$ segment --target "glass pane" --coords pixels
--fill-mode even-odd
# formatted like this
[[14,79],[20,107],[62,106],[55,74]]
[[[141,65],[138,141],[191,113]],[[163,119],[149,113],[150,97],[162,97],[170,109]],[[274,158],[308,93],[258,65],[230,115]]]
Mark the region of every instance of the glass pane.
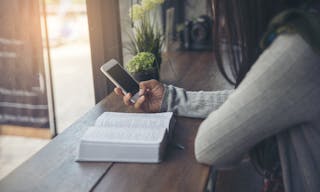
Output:
[[91,59],[88,26],[85,0],[46,0],[47,20],[49,44],[49,50],[51,61],[54,97],[55,101],[55,113],[57,122],[58,132],[61,132],[75,121],[92,107],[94,106],[94,99],[93,84],[91,64]]

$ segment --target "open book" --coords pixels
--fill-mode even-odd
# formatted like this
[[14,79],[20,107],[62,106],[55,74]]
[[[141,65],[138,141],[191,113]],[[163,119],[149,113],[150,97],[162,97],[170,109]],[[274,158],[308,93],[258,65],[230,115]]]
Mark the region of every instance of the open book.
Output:
[[94,126],[90,127],[83,136],[80,141],[79,150],[77,160],[80,161],[105,161],[128,162],[147,162],[152,163],[161,161],[168,141],[172,134],[172,130],[174,121],[172,112],[160,113],[128,113],[106,112],[97,118]]

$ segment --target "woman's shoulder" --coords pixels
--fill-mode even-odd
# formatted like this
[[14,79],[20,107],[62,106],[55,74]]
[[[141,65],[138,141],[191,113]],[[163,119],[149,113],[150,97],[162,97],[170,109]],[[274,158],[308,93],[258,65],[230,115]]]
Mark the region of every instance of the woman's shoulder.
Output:
[[277,56],[284,56],[289,57],[292,59],[299,57],[311,57],[320,58],[320,53],[317,52],[300,34],[296,33],[290,33],[286,34],[280,34],[264,52],[265,55],[266,53],[271,54],[269,57],[272,57],[272,55]]
[[276,48],[280,49],[283,48],[296,50],[295,49],[303,50],[307,50],[312,49],[310,45],[304,40],[300,34],[296,33],[289,33],[287,34],[281,34],[278,36],[277,37],[270,46],[272,48]]
[[303,44],[307,43],[314,49],[316,53],[320,54],[320,13],[314,9],[310,10],[306,9],[289,9],[282,12],[273,18],[269,25],[267,30],[263,36],[259,46],[263,49],[265,49],[271,45],[277,39],[282,39],[278,36],[289,35],[294,35],[288,39],[295,42],[293,43],[298,43]]
[[315,70],[320,68],[320,54],[317,54],[312,48],[300,35],[296,33],[290,34],[282,34],[276,37],[272,43],[264,50],[250,70],[247,76],[259,76],[268,71],[273,70],[276,74],[278,70],[285,70],[290,71],[291,69],[297,71],[301,70],[307,73],[313,73]]

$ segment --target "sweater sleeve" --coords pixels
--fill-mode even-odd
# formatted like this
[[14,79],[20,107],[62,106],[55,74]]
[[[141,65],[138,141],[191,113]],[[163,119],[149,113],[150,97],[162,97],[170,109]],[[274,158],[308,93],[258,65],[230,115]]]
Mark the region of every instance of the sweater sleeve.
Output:
[[199,118],[205,118],[213,111],[219,108],[233,91],[234,90],[210,91],[187,91],[181,88],[175,87],[171,85],[164,85],[165,87],[164,95],[160,111],[170,111],[175,113],[176,115],[181,116]]
[[202,163],[214,165],[218,168],[230,167],[239,162],[244,154],[253,146],[264,139],[300,123],[310,120],[315,114],[319,114],[319,92],[320,77],[319,79],[320,67],[319,62],[320,56],[314,52],[310,46],[297,34],[288,34],[277,37],[270,47],[263,52],[236,90],[227,99],[220,108],[210,114],[202,123],[199,128],[195,141],[195,155],[197,160]]

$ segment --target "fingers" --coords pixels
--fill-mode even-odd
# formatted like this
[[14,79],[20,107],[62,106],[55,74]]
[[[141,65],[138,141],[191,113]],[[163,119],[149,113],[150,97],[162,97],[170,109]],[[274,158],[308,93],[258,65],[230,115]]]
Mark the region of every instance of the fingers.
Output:
[[139,92],[139,96],[141,96],[145,94],[145,89],[140,89]]
[[151,88],[157,84],[158,83],[160,83],[156,80],[152,79],[153,80],[144,81],[140,82],[139,85],[140,89],[144,89]]
[[135,102],[134,106],[136,109],[140,109],[142,104],[143,104],[145,100],[145,96],[141,96],[141,98],[140,96],[136,102]]
[[144,81],[140,82],[139,85],[140,89],[139,92],[139,96],[146,95],[147,95],[147,93],[151,90],[158,84],[160,83],[156,80],[152,79],[153,80]]
[[130,106],[134,104],[130,101],[130,100],[132,96],[131,93],[127,93],[123,98],[123,102],[127,105]]
[[114,92],[119,96],[124,96],[123,92],[122,92],[121,88],[117,87],[115,89],[114,87]]
[[[139,97],[139,99],[134,103],[132,103],[130,99],[131,99],[132,95],[131,93],[128,93],[124,95],[121,89],[117,87],[115,89],[114,87],[114,92],[119,96],[123,96],[123,101],[125,105],[130,106],[134,105],[135,108],[139,109],[145,100],[145,96]],[[141,89],[140,88],[139,95],[143,95],[145,92],[145,90]]]
[[123,98],[123,102],[126,103],[124,104],[130,106],[134,104],[130,101],[130,100],[132,96],[130,93],[127,93],[125,96],[122,90],[121,89],[121,88],[116,87],[115,89],[114,87],[114,91],[118,96],[122,96]]

